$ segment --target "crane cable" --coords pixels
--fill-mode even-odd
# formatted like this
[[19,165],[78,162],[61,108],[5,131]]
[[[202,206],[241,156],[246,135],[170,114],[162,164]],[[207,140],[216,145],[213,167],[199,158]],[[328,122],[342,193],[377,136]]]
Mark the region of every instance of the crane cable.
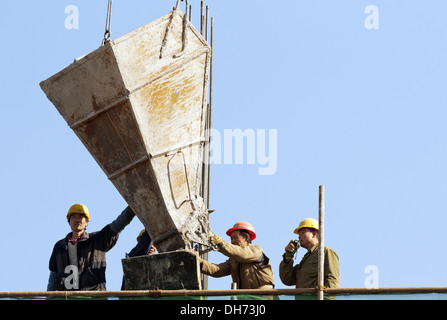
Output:
[[110,42],[111,32],[111,25],[112,7],[112,1],[114,0],[108,0],[108,5],[107,9],[106,22],[105,29],[104,38],[102,41],[102,45],[106,45],[105,44]]
[[[107,12],[106,19],[105,31],[103,40],[102,41],[102,46],[110,42],[111,32],[111,26],[112,8],[112,4],[113,0],[108,0]],[[186,18],[188,14],[188,1],[186,0],[186,13],[185,16]],[[176,6],[175,8],[176,10],[179,6],[180,1],[185,1],[185,0],[177,0]],[[185,46],[185,40],[184,42],[183,40],[184,44]]]

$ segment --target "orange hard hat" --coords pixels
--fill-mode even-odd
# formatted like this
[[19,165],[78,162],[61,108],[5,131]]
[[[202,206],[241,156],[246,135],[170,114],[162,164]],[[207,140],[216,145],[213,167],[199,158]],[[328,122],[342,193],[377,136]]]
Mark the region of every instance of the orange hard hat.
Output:
[[254,229],[253,225],[247,222],[241,221],[234,224],[233,228],[230,229],[225,233],[229,236],[231,236],[232,232],[238,230],[244,230],[248,232],[249,232],[251,240],[254,240],[256,237],[255,229]]

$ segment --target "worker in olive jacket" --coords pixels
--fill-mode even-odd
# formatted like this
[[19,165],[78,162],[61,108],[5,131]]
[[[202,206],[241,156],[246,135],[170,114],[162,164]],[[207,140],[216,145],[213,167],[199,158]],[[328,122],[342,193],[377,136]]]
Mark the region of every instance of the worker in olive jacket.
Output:
[[[315,219],[307,218],[300,223],[299,227],[295,229],[294,233],[299,235],[299,245],[295,245],[292,240],[285,248],[285,252],[279,268],[280,276],[281,281],[286,285],[294,285],[298,288],[314,288],[318,286],[318,253],[319,249],[318,230],[318,223]],[[324,246],[324,286],[328,288],[340,288],[339,257],[331,248]],[[299,264],[293,266],[293,256],[300,246],[308,250]]]
[[269,259],[264,253],[262,248],[258,245],[252,245],[251,243],[256,237],[255,229],[249,222],[237,222],[234,226],[225,233],[231,237],[231,244],[223,241],[221,237],[216,235],[211,236],[211,243],[218,247],[218,251],[230,258],[226,261],[217,265],[201,259],[200,258],[201,270],[204,274],[214,277],[232,276],[233,283],[236,283],[237,289],[274,289],[274,281],[272,269]]
[[128,207],[112,222],[99,231],[88,234],[85,230],[90,219],[89,211],[85,205],[79,204],[72,205],[67,214],[67,220],[72,231],[64,238],[58,241],[55,245],[49,263],[50,275],[47,288],[48,291],[67,291],[74,290],[89,291],[106,290],[106,279],[105,275],[106,265],[106,252],[113,248],[117,241],[119,233],[129,224],[135,215],[133,211]]

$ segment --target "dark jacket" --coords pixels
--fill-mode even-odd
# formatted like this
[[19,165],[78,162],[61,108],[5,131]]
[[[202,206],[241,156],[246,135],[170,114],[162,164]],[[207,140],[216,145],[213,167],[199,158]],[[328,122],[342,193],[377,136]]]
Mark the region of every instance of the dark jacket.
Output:
[[73,274],[73,270],[65,270],[69,264],[68,257],[68,241],[67,237],[57,242],[54,247],[50,260],[49,267],[50,271],[57,272],[57,281],[55,290],[59,291],[72,290],[106,290],[106,279],[105,275],[106,267],[106,252],[110,250],[116,243],[118,239],[118,235],[111,230],[109,224],[100,231],[89,234],[85,232],[77,243],[79,283],[79,289],[65,287],[65,281],[67,277]]
[[114,222],[104,227],[101,231],[90,233],[85,232],[77,242],[77,258],[78,262],[77,269],[79,277],[76,287],[73,282],[74,274],[73,266],[70,266],[68,254],[68,236],[58,241],[55,245],[49,262],[50,278],[48,288],[49,291],[61,291],[78,290],[83,291],[106,290],[106,252],[113,248],[117,241],[119,234],[135,215],[128,206]]
[[[134,257],[139,256],[144,256],[148,254],[150,250],[152,241],[149,235],[145,229],[138,241],[137,245],[126,255],[126,258]],[[121,286],[121,290],[125,290],[125,280],[123,275],[122,285]]]

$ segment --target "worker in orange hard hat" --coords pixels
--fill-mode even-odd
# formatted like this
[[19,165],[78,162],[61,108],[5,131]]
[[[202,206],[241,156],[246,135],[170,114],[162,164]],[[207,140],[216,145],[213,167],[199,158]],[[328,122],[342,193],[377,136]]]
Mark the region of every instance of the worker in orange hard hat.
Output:
[[[291,240],[285,248],[285,252],[279,268],[281,281],[286,285],[294,285],[298,288],[315,288],[318,284],[318,258],[319,240],[318,235],[319,229],[319,225],[318,221],[312,218],[306,218],[300,222],[299,226],[293,232],[298,235],[298,241]],[[328,288],[340,288],[339,257],[330,247],[324,246],[324,286]],[[300,246],[308,250],[299,264],[293,266],[293,258]]]
[[128,207],[111,223],[104,227],[101,231],[90,233],[85,232],[90,219],[90,213],[86,206],[81,204],[75,204],[70,207],[66,216],[70,227],[71,231],[66,237],[58,241],[55,245],[52,252],[49,263],[50,275],[47,288],[48,291],[60,291],[77,290],[88,291],[106,290],[106,281],[105,277],[106,263],[106,252],[113,248],[117,241],[119,233],[129,224],[135,215],[133,211]]
[[272,269],[269,259],[264,253],[262,248],[258,245],[252,245],[252,241],[256,238],[256,233],[254,227],[249,222],[239,221],[225,233],[231,238],[231,243],[227,243],[219,235],[212,235],[210,240],[212,245],[217,246],[219,252],[230,258],[226,261],[217,265],[204,260],[200,258],[201,271],[205,274],[215,277],[221,277],[231,275],[234,283],[236,284],[237,289],[274,289],[274,281]]

